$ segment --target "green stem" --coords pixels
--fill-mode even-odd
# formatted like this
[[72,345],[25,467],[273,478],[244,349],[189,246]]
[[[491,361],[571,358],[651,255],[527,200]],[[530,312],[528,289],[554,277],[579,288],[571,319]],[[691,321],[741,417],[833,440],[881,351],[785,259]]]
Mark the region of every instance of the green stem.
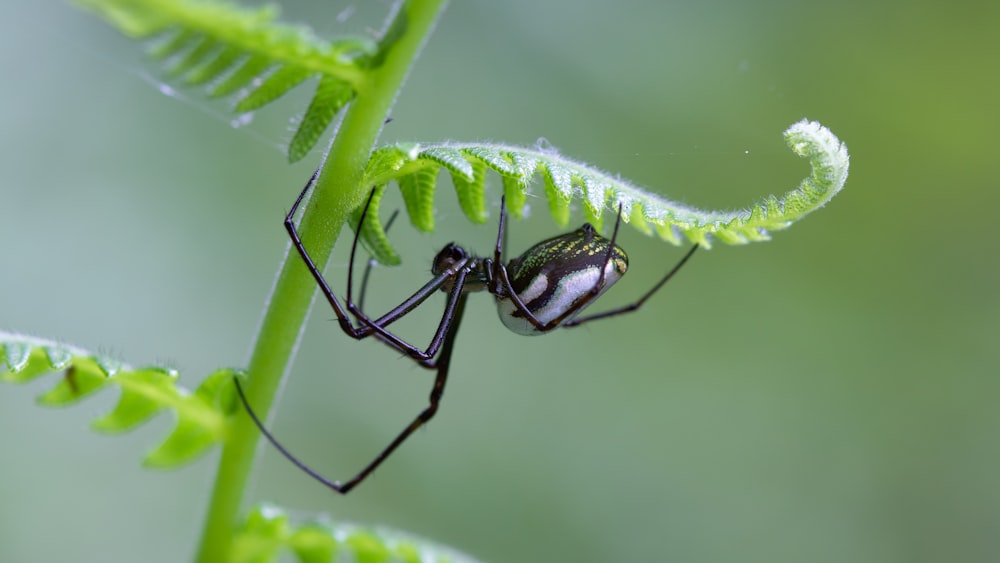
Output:
[[[370,186],[359,185],[370,153],[404,77],[447,0],[405,0],[388,24],[381,48],[383,53],[345,114],[335,140],[331,146],[312,195],[304,209],[300,229],[304,243],[322,269],[351,210],[361,203]],[[249,379],[245,387],[247,398],[262,418],[266,418],[276,391],[293,358],[317,284],[294,251],[287,253],[258,334],[248,369]],[[233,422],[223,449],[198,554],[198,562],[228,561],[232,539],[246,483],[252,466],[259,433],[248,416],[237,416]]]

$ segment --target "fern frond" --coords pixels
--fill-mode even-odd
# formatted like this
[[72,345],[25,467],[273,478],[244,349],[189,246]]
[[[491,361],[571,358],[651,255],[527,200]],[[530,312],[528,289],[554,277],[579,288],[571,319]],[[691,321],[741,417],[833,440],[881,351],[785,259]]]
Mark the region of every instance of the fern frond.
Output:
[[[439,170],[445,169],[451,176],[463,210],[472,221],[482,223],[486,220],[484,189],[487,167],[501,176],[509,211],[517,217],[522,213],[528,187],[537,175],[541,175],[552,216],[560,226],[567,226],[570,215],[570,202],[581,198],[586,219],[598,226],[605,210],[616,212],[620,204],[624,221],[645,233],[656,232],[661,238],[678,245],[685,239],[708,248],[716,240],[730,245],[769,240],[771,231],[783,229],[823,205],[842,189],[848,175],[849,159],[846,146],[821,123],[804,120],[791,126],[784,134],[786,144],[797,154],[808,159],[812,172],[796,188],[779,197],[771,196],[749,208],[731,211],[706,211],[669,200],[643,190],[623,180],[555,153],[500,145],[481,145],[450,143],[433,145],[402,144],[378,149],[371,157],[364,180],[366,185],[383,186],[393,179],[399,184],[412,223],[420,230],[433,231],[433,197]],[[397,259],[380,227],[374,222],[362,234],[369,248],[389,250],[374,256],[384,263],[395,263]],[[375,199],[370,212],[377,217],[379,200]]]
[[476,560],[451,548],[444,547],[411,535],[384,529],[373,530],[353,525],[337,524],[322,519],[299,525],[293,525],[284,510],[273,506],[265,505],[254,508],[235,536],[230,559],[233,563],[276,561],[283,550],[292,550],[301,563],[314,563],[347,560],[363,562],[395,561],[409,563],[430,563],[435,562],[472,563]]
[[303,158],[316,143],[333,118],[364,86],[368,67],[375,58],[377,47],[373,41],[363,38],[346,38],[330,41],[319,39],[307,28],[276,23],[279,11],[276,6],[266,6],[252,10],[221,1],[171,0],[74,0],[78,4],[99,14],[125,34],[135,38],[157,38],[149,53],[152,58],[164,61],[167,75],[187,85],[208,85],[208,95],[215,97],[241,92],[234,108],[238,113],[252,111],[271,102],[308,79],[318,78],[317,91],[288,148],[288,157],[291,163]]
[[148,466],[162,468],[173,467],[192,460],[226,437],[229,417],[238,410],[231,382],[234,372],[230,370],[220,370],[210,375],[192,392],[177,384],[178,375],[175,371],[156,367],[135,369],[108,358],[95,355],[75,347],[17,334],[0,332],[0,381],[27,382],[47,373],[63,372],[63,377],[37,400],[40,404],[51,406],[69,405],[106,386],[114,385],[121,388],[120,398],[111,412],[94,420],[91,427],[101,432],[118,433],[133,429],[163,410],[174,410],[177,422],[173,430],[143,461]]

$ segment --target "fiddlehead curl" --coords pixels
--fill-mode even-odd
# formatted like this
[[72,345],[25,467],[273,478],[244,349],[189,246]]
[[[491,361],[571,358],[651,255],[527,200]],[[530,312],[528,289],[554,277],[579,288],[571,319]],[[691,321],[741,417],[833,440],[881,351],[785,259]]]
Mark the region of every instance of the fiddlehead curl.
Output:
[[[784,132],[785,143],[798,155],[808,160],[812,171],[798,186],[779,197],[773,195],[747,208],[728,211],[703,210],[661,197],[604,172],[554,153],[504,145],[451,143],[433,144],[399,144],[379,149],[373,153],[366,171],[365,182],[383,189],[391,179],[398,183],[412,222],[419,230],[430,231],[434,229],[433,200],[439,171],[443,169],[450,175],[463,210],[472,221],[479,223],[486,221],[485,197],[486,169],[500,174],[510,213],[519,217],[523,209],[528,187],[537,176],[541,176],[551,214],[559,225],[565,227],[569,221],[571,200],[581,199],[587,221],[598,225],[605,210],[616,210],[621,204],[625,221],[644,233],[654,233],[676,245],[686,239],[707,248],[715,241],[733,245],[770,239],[770,232],[786,228],[809,213],[821,207],[842,189],[848,175],[849,159],[846,147],[829,129],[814,121],[802,120]],[[363,234],[367,245],[383,263],[397,263],[398,259],[377,221],[370,221]],[[376,198],[369,213],[377,213],[380,198]]]

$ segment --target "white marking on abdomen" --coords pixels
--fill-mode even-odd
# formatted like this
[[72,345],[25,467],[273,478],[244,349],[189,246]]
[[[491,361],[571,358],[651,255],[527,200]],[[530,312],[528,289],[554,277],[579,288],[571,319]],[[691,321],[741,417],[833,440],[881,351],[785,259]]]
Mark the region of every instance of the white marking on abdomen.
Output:
[[[533,311],[535,317],[543,324],[547,324],[565,312],[577,301],[585,296],[597,283],[599,276],[599,268],[592,266],[564,277],[545,305]],[[524,335],[542,334],[526,317],[519,313],[516,306],[510,298],[498,300],[498,313],[505,326],[513,332]],[[542,294],[548,288],[548,278],[540,274],[519,296],[526,305]],[[562,322],[571,319],[593,302],[622,276],[614,269],[614,262],[609,262],[605,272],[605,285],[593,300]]]

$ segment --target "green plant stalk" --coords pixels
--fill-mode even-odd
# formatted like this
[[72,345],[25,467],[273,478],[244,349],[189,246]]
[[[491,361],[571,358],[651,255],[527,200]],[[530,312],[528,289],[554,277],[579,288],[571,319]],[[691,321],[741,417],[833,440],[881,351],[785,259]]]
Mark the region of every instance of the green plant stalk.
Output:
[[[331,146],[311,197],[303,212],[300,230],[304,241],[321,270],[327,261],[341,229],[351,210],[361,203],[368,189],[361,181],[369,155],[405,76],[447,0],[409,0],[403,2],[389,23],[381,48],[384,55],[360,88],[357,97],[346,112],[334,142]],[[266,418],[276,391],[294,355],[317,285],[295,251],[289,249],[265,312],[248,368],[249,376],[245,389],[248,399],[262,418]],[[259,433],[248,416],[239,416],[233,422],[223,448],[198,554],[198,562],[227,561],[244,490],[253,462]]]

